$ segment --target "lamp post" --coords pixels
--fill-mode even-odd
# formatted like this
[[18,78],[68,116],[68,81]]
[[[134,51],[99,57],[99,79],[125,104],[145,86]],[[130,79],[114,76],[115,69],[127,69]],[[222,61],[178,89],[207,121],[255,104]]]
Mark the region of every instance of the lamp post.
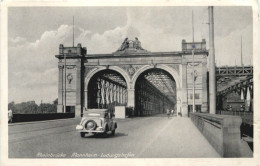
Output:
[[66,113],[66,54],[62,54],[64,55],[64,113]]
[[192,100],[193,104],[192,102],[193,106],[192,109],[193,107],[193,112],[195,112],[195,77],[194,62],[194,48],[195,46],[193,42],[193,46],[191,47],[193,47],[192,52],[192,62],[193,70],[192,68],[193,72],[192,78],[193,80],[193,87],[192,91],[193,97],[193,102]]
[[216,78],[215,73],[216,75],[215,61],[215,57],[214,40],[214,19],[213,6],[210,6],[209,9],[209,90],[210,96],[209,94],[210,104],[210,108],[209,113],[212,114],[216,114]]
[[193,65],[192,69],[193,73],[192,77],[193,81],[193,87],[192,92],[193,96],[192,94],[193,99],[192,104],[192,111],[195,112],[195,79],[194,64],[194,53],[195,49],[194,38],[194,25],[193,10],[192,13],[192,28],[193,36],[192,51],[192,67]]

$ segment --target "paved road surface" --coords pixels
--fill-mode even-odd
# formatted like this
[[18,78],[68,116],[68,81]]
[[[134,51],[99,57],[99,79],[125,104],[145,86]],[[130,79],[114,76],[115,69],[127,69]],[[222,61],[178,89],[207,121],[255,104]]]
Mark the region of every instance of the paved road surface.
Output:
[[117,120],[118,126],[115,136],[105,135],[99,135],[95,136],[91,135],[87,135],[86,138],[81,138],[79,133],[75,129],[76,124],[81,120],[79,119],[71,119],[52,121],[31,123],[19,125],[9,125],[9,158],[24,158],[47,157],[51,155],[58,157],[79,157],[83,158],[92,157],[123,157],[146,158],[192,158],[221,157],[213,148],[193,124],[189,118],[174,117],[168,120],[165,116],[158,116],[156,117],[146,117],[121,120]]

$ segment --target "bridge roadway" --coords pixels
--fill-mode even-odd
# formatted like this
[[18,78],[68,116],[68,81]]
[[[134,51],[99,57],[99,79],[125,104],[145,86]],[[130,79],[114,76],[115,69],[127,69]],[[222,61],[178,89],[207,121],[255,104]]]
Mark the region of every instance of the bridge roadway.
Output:
[[144,158],[209,158],[220,157],[219,155],[194,125],[189,118],[173,117],[169,119],[164,115],[160,115],[155,117],[143,117],[123,119],[117,119],[118,127],[115,136],[107,135],[89,135],[85,138],[81,138],[79,133],[75,129],[76,124],[81,120],[79,119],[70,119],[49,121],[15,124],[9,125],[9,158],[33,158],[48,157],[48,155],[59,155],[67,158],[76,157],[86,158],[91,157],[97,158],[102,157],[114,157],[119,154],[123,157]]

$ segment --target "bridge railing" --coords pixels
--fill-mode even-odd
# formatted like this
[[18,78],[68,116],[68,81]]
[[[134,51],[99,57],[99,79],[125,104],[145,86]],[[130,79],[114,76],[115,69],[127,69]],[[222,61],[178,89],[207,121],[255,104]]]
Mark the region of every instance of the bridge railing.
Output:
[[38,114],[13,114],[12,123],[23,122],[41,121],[47,120],[64,119],[69,118],[73,118],[75,117],[75,113],[40,113]]
[[247,144],[241,140],[240,130],[240,126],[242,122],[242,121],[241,117],[237,116],[223,115],[217,115],[198,113],[190,113],[190,117],[195,126],[199,129],[204,136],[215,149],[222,157],[252,157],[252,152]]

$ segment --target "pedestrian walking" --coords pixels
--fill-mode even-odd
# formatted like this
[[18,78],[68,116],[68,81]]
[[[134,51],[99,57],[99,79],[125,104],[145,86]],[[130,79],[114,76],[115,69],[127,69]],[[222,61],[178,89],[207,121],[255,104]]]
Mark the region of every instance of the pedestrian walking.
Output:
[[8,113],[8,123],[12,123],[13,115],[11,108],[10,110],[9,108]]
[[181,117],[182,117],[182,113],[181,108],[179,113],[178,111],[178,115]]
[[244,112],[245,110],[245,105],[241,105],[240,108],[240,112]]
[[166,112],[167,112],[168,120],[170,117],[170,110],[168,108]]
[[174,114],[174,109],[172,109],[171,111],[171,115],[173,118]]

